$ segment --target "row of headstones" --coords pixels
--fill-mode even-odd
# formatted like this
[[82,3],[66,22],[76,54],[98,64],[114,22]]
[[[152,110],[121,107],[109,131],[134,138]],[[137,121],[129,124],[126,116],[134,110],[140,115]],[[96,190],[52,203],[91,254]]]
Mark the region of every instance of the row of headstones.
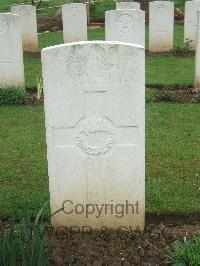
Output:
[[[8,85],[20,86],[24,86],[24,69],[23,64],[22,41],[23,40],[24,47],[37,47],[37,34],[36,11],[34,6],[14,6],[11,12],[20,14],[20,16],[8,13],[0,13],[0,62],[1,66],[0,77],[0,85],[10,86]],[[106,12],[106,41],[117,41],[140,44],[140,45],[145,46],[145,18],[144,11],[139,10],[139,6],[138,3],[134,3],[136,9],[119,9]],[[155,48],[166,47],[172,48],[173,42],[173,3],[166,1],[161,2],[154,2],[150,3],[150,46]],[[69,42],[87,40],[87,21],[85,4],[67,4],[63,6],[63,26],[65,42]],[[192,19],[196,21],[196,15],[194,8],[200,7],[200,1],[193,1],[188,2],[188,6],[193,6],[193,13],[195,15]],[[187,31],[193,34],[193,40],[196,40],[196,24],[193,24],[193,31]],[[118,4],[117,8],[124,8],[127,3]],[[185,20],[189,24],[192,25],[188,15],[186,15]],[[22,24],[23,32],[23,36],[21,33],[20,24]]]
[[[145,42],[145,12],[140,10],[140,3],[134,2],[121,2],[116,4],[116,10],[108,11],[105,16],[106,40],[110,41],[110,40],[134,43],[140,44],[144,46]],[[154,52],[159,51],[168,51],[173,48],[174,9],[174,3],[167,1],[156,1],[154,2],[150,2],[149,9],[149,50]],[[85,4],[66,4],[62,6],[63,30],[64,42],[82,41],[87,40],[87,13]],[[36,7],[29,5],[16,5],[11,7],[11,12],[20,16],[22,25],[22,32],[23,50],[33,51],[38,49],[37,23],[36,16]],[[190,1],[186,2],[185,11],[184,34],[184,42],[188,44],[190,47],[195,49],[196,43],[197,11],[200,7],[200,1]]]
[[[136,2],[121,2],[116,4],[116,10],[107,11],[105,14],[105,21],[106,41],[118,41],[130,43],[136,43],[145,46],[145,12],[140,9],[140,4]],[[170,51],[173,47],[174,16],[174,3],[167,1],[155,1],[149,3],[149,50],[153,52]],[[62,6],[63,30],[64,42],[82,41],[87,40],[87,16],[85,4],[67,4]],[[184,34],[184,43],[194,50],[196,46],[197,12],[200,8],[200,1],[188,1],[185,5]]]

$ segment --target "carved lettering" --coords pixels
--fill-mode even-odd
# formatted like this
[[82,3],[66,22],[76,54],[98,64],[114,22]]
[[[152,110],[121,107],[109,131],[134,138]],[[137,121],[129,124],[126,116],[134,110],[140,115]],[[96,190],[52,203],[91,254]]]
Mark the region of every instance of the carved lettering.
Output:
[[5,18],[1,17],[3,18],[0,18],[0,36],[4,35],[7,31],[8,29],[8,24]]

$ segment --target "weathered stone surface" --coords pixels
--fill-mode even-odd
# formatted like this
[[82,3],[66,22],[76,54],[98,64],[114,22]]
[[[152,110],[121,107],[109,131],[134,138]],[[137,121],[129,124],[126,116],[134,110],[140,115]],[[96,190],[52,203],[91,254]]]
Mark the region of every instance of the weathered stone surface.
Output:
[[149,50],[153,52],[169,51],[174,48],[173,47],[173,41],[174,19],[174,3],[167,1],[155,1],[149,3]]
[[72,3],[70,4],[66,4],[62,6],[62,12],[63,28],[63,32],[64,42],[66,43],[71,42],[82,41],[86,41],[87,39],[87,15],[86,4],[78,3]]
[[106,41],[117,41],[129,43],[138,44],[144,46],[145,46],[145,12],[140,10],[124,10],[121,9],[117,10],[107,11],[105,15],[105,23]]
[[14,15],[10,13],[0,13],[0,70],[0,86],[17,86],[24,87],[24,72],[23,57],[22,44],[21,29],[20,18],[18,15]]
[[200,9],[200,1],[198,0],[197,1],[193,0],[194,1],[187,1],[185,4],[185,8],[184,27],[184,43],[188,46],[194,50],[195,50],[196,46],[196,42],[197,24],[197,10]]
[[[116,229],[120,226],[127,226],[144,228],[144,219],[145,149],[145,84],[144,80],[145,70],[144,48],[140,46],[122,43],[97,41],[99,42],[83,42],[61,45],[43,49],[42,57],[44,89],[46,136],[48,153],[48,168],[50,188],[51,208],[52,213],[63,207],[65,209],[52,217],[52,223],[54,227],[65,226],[89,226],[93,228],[100,228],[104,226]],[[100,215],[98,208],[103,209]]]
[[22,28],[22,36],[23,50],[28,51],[34,51],[38,49],[38,43],[37,26],[36,11],[36,7],[31,5],[15,5],[11,7],[11,12],[20,16]]
[[196,47],[195,64],[195,83],[194,85],[196,89],[200,90],[200,10],[198,10],[197,13],[197,32]]
[[116,9],[133,9],[140,10],[140,3],[136,2],[119,2],[117,3],[116,4]]

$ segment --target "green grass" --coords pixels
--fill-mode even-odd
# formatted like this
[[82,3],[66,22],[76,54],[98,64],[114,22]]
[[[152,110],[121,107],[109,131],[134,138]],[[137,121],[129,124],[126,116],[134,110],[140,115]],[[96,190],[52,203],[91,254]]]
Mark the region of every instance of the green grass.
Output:
[[[191,213],[200,211],[200,203],[199,190],[196,184],[195,174],[200,174],[200,141],[198,137],[200,129],[200,109],[199,105],[148,104],[146,116],[147,127],[146,136],[146,145],[147,149],[146,162],[146,210],[150,213]],[[0,107],[0,122],[2,130],[0,132],[0,217],[4,217],[13,213],[22,211],[28,208],[32,213],[36,213],[39,208],[49,199],[44,121],[43,107],[24,107]],[[146,57],[146,82],[147,86],[192,86],[194,77],[194,57],[159,57]],[[26,87],[31,88],[36,87],[36,79],[41,76],[41,64],[40,59],[34,58],[24,58],[25,67]],[[64,42],[61,32],[39,34],[39,49]],[[183,47],[183,26],[175,26],[175,30],[174,49],[178,46]],[[104,40],[104,29],[88,30],[88,35],[90,40]],[[12,2],[3,0],[1,4],[1,9]],[[148,48],[148,27],[146,33],[146,45]]]
[[172,266],[184,266],[188,265],[192,266],[193,265],[197,266],[200,265],[200,233],[193,238],[194,239],[188,240],[184,243],[183,241],[182,243],[180,242],[176,243],[175,246],[174,250],[171,252],[170,251],[171,262],[170,260]]
[[194,57],[147,57],[146,60],[146,85],[149,86],[161,86],[165,87],[176,86],[189,86],[193,87],[194,77]]
[[36,58],[32,58],[30,59],[24,58],[25,77],[26,88],[36,88],[37,86],[37,78],[40,78],[42,76],[41,69],[41,60]]
[[[62,32],[50,32],[48,33],[44,33],[39,35],[39,49],[58,44],[62,44],[63,42],[63,36]],[[184,39],[184,30],[183,26],[179,25],[175,25],[174,30],[174,48],[175,50],[178,46],[181,48],[183,48],[184,44],[183,37]],[[105,40],[105,30],[102,28],[98,28],[100,29],[92,29],[88,30],[88,39],[91,40]],[[148,49],[149,43],[149,29],[147,25],[146,30],[146,49]]]
[[147,169],[146,173],[147,181],[147,210],[151,212],[183,212],[187,213],[200,211],[200,190],[195,185],[197,182],[195,175],[200,173],[200,149],[198,149],[200,144],[199,133],[200,126],[198,122],[200,118],[200,105],[162,104],[147,104],[146,121],[146,142],[147,156],[146,165]]
[[175,25],[174,28],[174,49],[176,49],[178,47],[183,48],[184,44],[184,26],[182,25]]
[[[195,175],[200,173],[200,140],[199,136],[200,126],[200,105],[147,104],[146,115],[146,207],[147,213],[191,213],[200,211],[200,192],[197,186],[195,186]],[[0,122],[1,126],[0,137],[0,145],[1,149],[0,160],[0,217],[4,217],[13,213],[22,211],[28,208],[34,215],[42,205],[49,199],[45,136],[44,119],[43,106],[37,107],[0,107]]]
[[[55,45],[62,44],[64,43],[63,38],[63,33],[61,32],[47,32],[49,33],[45,33],[39,34],[39,49],[40,49],[51,46]],[[96,29],[88,30],[88,40],[105,40],[105,30],[102,28],[98,28],[100,29]]]
[[[58,12],[58,8],[49,9],[48,7],[56,6],[61,5],[64,3],[64,0],[51,0],[49,1],[43,1],[42,6],[41,4],[40,8],[44,8],[44,9],[37,11],[37,16],[45,18],[45,17],[52,18],[52,16],[56,16],[57,12]],[[0,11],[1,12],[10,12],[10,9],[12,5],[17,4],[31,4],[31,0],[1,0]]]
[[[194,74],[194,57],[183,58],[181,57],[164,57],[161,56],[157,57],[146,57],[146,86],[156,87],[157,86],[169,87],[178,86],[193,86]],[[25,59],[25,66],[26,88],[36,88],[36,83],[37,77],[41,77],[41,63],[40,59],[36,59],[30,58],[32,59]]]
[[1,150],[0,157],[0,210],[1,216],[26,209],[28,209],[32,212],[38,210],[41,205],[48,199],[48,182],[47,173],[46,150],[46,146],[44,136],[44,121],[42,108],[22,107],[0,107],[1,118],[0,149]]
[[176,8],[180,8],[182,10],[186,9],[185,8],[185,4],[186,0],[175,0],[173,1],[174,3]]
[[102,28],[98,28],[100,29],[96,29],[88,30],[88,39],[92,41],[93,40],[105,40],[105,30]]
[[[194,57],[187,57],[189,58],[181,57],[164,57],[161,56],[157,57],[146,57],[146,85],[149,86],[193,86],[194,74]],[[31,88],[36,87],[36,83],[37,77],[41,77],[41,64],[40,59],[31,58],[29,59],[25,58],[25,67],[26,87]],[[48,33],[44,33],[39,35],[39,47],[40,49],[57,44],[63,43],[62,32],[52,32]],[[88,36],[89,40],[104,40],[104,29],[94,29],[88,31]],[[175,26],[175,46],[179,43],[183,46],[183,26]],[[148,48],[148,37],[146,44]],[[147,29],[147,37],[148,35],[148,27]]]
[[63,37],[63,33],[61,32],[50,32],[46,33],[48,32],[40,34],[39,35],[39,49],[41,49],[51,46],[61,44],[65,43],[64,42]]
[[105,0],[107,1],[101,1],[97,2],[96,6],[92,5],[91,5],[90,9],[90,13],[91,17],[94,17],[92,18],[97,19],[103,21],[105,20],[105,13],[106,11],[115,9],[114,1],[110,0]]
[[12,216],[12,218],[6,226],[6,231],[4,225],[1,226],[0,245],[0,266],[17,265],[24,265],[35,266],[37,265],[42,266],[46,266],[50,249],[50,247],[46,245],[46,235],[45,228],[42,222],[43,212],[41,216],[40,214],[43,209],[41,209],[41,212],[39,212],[34,222],[31,221],[31,217],[29,213],[24,213],[22,217],[16,217]]

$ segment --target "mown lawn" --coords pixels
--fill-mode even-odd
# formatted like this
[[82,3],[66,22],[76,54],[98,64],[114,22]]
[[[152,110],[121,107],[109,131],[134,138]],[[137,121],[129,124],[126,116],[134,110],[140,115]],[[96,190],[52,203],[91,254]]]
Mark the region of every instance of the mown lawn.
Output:
[[[200,174],[200,140],[199,136],[200,128],[200,105],[162,104],[147,104],[146,113],[146,211],[149,213],[191,213],[200,211],[200,191],[197,182],[196,174]],[[0,122],[1,126],[0,137],[0,145],[1,149],[0,158],[0,217],[4,217],[13,213],[22,211],[28,208],[33,214],[49,199],[45,136],[43,107],[0,107]]]
[[[146,57],[146,86],[162,86],[166,87],[175,86],[188,86],[192,87],[194,80],[194,57],[167,57],[159,56],[157,57]],[[36,87],[36,81],[38,77],[41,77],[41,60],[37,58],[24,58],[25,66],[26,88],[32,88]],[[44,33],[39,35],[39,48],[41,49],[50,46],[63,43],[62,32],[52,32],[48,33]],[[94,29],[88,31],[88,40],[104,40],[104,29]],[[183,46],[183,26],[175,26],[175,48],[179,44]],[[148,39],[147,37],[146,44],[148,47]],[[148,36],[148,27],[146,35]]]
[[[62,32],[51,32],[47,33],[39,34],[39,49],[40,49],[53,45],[58,44],[62,44],[63,42],[63,36]],[[177,50],[177,48],[183,48],[184,44],[184,39],[183,41],[184,35],[184,29],[182,25],[175,25],[174,30],[174,50]],[[102,28],[98,28],[100,29],[92,29],[88,30],[88,40],[105,40],[105,30]],[[148,49],[149,43],[149,28],[150,27],[146,26],[146,32],[145,30],[146,40],[146,49]]]
[[[192,87],[194,80],[194,57],[164,57],[161,56],[157,57],[146,57],[146,86],[153,87],[161,86],[165,87],[182,86],[187,86]],[[40,59],[33,58],[29,59],[25,58],[24,63],[25,61],[25,66],[26,88],[36,88],[36,81],[38,77],[41,77],[41,63]]]
[[161,86],[165,87],[176,86],[186,86],[193,87],[194,79],[194,67],[195,62],[194,57],[147,57],[146,60],[146,86],[156,86],[154,87]]
[[[147,104],[146,113],[146,211],[149,213],[192,213],[200,211],[200,192],[196,175],[200,174],[200,140],[199,136],[200,128],[200,105],[190,104]],[[43,106],[33,107],[22,107],[0,107],[0,151],[0,217],[5,217],[16,212],[18,213],[28,208],[33,214],[49,199],[44,120]],[[194,57],[146,57],[146,86],[193,86],[194,72]],[[39,58],[24,58],[25,68],[26,88],[35,88],[37,78],[41,77],[41,63]],[[62,33],[59,32],[39,34],[39,45],[40,49],[53,45],[63,43]],[[175,26],[174,49],[179,46],[183,47],[183,26]],[[88,30],[89,40],[104,40],[104,29]],[[6,10],[6,5],[17,1],[9,0],[2,0],[0,8]],[[148,47],[148,26],[146,32],[146,47]],[[16,3],[24,2],[27,0],[20,0]],[[49,5],[52,1],[44,2]],[[55,3],[60,1],[56,0]]]
[[[156,87],[160,86],[169,88],[175,86],[187,86],[192,87],[194,80],[194,57],[189,58],[173,57],[146,57],[146,87]],[[37,78],[41,78],[41,64],[40,59],[26,59],[25,57],[24,63],[25,61],[25,66],[26,88],[36,88]]]

